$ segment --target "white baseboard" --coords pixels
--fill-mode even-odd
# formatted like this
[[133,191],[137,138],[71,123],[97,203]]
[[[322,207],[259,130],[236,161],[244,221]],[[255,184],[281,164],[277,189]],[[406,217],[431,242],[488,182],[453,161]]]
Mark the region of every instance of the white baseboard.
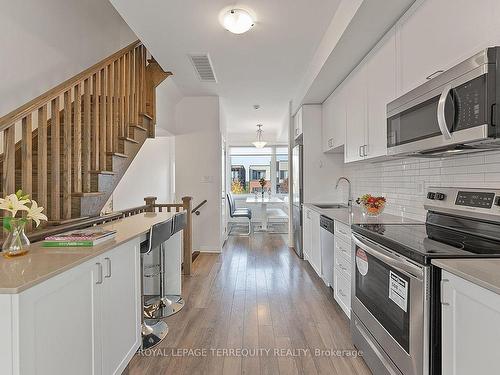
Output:
[[201,252],[206,253],[221,253],[221,250],[219,249],[214,249],[214,247],[210,246],[200,246],[199,248],[194,251],[199,251],[201,254]]

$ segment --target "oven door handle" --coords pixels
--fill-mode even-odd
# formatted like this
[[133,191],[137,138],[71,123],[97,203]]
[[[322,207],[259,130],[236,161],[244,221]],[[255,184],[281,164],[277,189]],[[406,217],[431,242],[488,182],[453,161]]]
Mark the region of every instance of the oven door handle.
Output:
[[446,140],[449,140],[453,137],[449,130],[446,122],[445,111],[446,100],[452,89],[452,85],[446,85],[443,90],[440,96],[438,104],[437,113],[437,118],[439,127],[442,134]]
[[397,255],[370,241],[370,243],[366,243],[367,240],[358,238],[357,236],[353,234],[352,238],[354,242],[357,246],[371,255],[409,277],[419,280],[423,280],[423,269],[411,263],[402,257]]

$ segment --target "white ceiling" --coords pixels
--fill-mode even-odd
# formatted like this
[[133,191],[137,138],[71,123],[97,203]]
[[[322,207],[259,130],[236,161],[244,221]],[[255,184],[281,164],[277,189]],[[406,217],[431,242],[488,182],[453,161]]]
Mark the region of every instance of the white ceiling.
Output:
[[[177,0],[173,1],[157,0],[110,0],[125,20],[153,54],[163,68],[173,71],[175,82],[184,95],[220,95],[228,133],[253,139],[257,123],[262,123],[265,137],[271,141],[279,137],[288,114],[288,103],[293,96],[341,0],[250,0],[245,3],[232,3],[227,0]],[[256,25],[247,33],[240,35],[233,34],[223,29],[218,21],[219,11],[231,5],[249,8],[256,14]],[[187,54],[209,53],[218,83],[200,83]],[[262,108],[256,112],[253,108],[253,104],[259,104]]]

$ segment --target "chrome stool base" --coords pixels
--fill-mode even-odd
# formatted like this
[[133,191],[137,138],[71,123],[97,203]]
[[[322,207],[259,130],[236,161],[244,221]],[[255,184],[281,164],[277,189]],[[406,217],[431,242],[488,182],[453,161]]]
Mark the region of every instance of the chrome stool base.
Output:
[[158,297],[150,299],[147,302],[148,305],[155,304],[160,300],[160,307],[154,311],[152,315],[153,319],[162,319],[171,316],[178,312],[184,307],[185,303],[184,299],[179,295],[167,295],[162,298],[158,300]]
[[141,329],[142,343],[142,348],[143,350],[151,348],[155,346],[161,342],[167,335],[169,330],[167,323],[161,320],[152,320],[146,319],[142,325]]

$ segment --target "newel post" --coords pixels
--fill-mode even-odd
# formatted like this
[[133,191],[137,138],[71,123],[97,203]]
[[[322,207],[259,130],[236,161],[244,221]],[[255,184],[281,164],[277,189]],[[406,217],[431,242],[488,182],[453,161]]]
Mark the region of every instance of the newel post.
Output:
[[157,198],[158,197],[150,196],[149,197],[145,197],[144,200],[146,205],[149,206],[147,210],[147,212],[153,212],[155,211],[155,207],[154,206],[156,202]]
[[183,269],[184,275],[191,275],[192,255],[192,197],[182,197],[183,208],[186,212],[187,217],[187,221],[186,226],[183,231]]

